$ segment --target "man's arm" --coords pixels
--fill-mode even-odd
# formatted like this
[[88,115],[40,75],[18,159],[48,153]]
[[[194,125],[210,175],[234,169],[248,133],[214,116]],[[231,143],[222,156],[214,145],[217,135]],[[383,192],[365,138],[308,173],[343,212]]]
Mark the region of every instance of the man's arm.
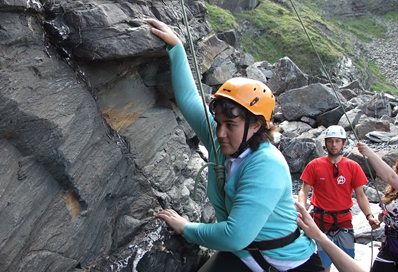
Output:
[[307,207],[307,201],[308,195],[312,188],[313,187],[303,182],[301,190],[298,193],[298,201],[303,207]]
[[363,187],[364,186],[360,186],[355,189],[355,193],[358,204],[360,208],[366,217],[370,226],[374,229],[378,228],[380,225],[380,223],[378,219],[374,217],[371,211],[370,207],[369,202],[364,192]]

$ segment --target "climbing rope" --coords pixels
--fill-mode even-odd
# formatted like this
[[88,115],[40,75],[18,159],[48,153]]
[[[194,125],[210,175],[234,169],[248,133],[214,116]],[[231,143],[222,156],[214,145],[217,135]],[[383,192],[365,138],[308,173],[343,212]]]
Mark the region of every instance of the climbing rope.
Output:
[[220,164],[217,155],[215,141],[213,132],[209,118],[203,88],[201,81],[201,77],[197,61],[194,47],[192,37],[190,30],[185,8],[184,0],[180,0],[180,3],[183,15],[183,20],[186,28],[188,41],[190,49],[193,59],[193,63],[196,76],[196,80],[198,85],[203,106],[209,133],[210,135],[212,149],[214,154],[214,158],[215,162],[210,162],[201,167],[196,177],[195,182],[193,196],[194,200],[196,197],[196,193],[198,182],[201,177],[201,173],[206,166],[213,165],[216,175],[216,180],[218,189],[222,197],[224,198],[224,193],[225,173],[224,166]]
[[[350,126],[356,140],[358,142],[360,141],[351,121],[350,120],[337,92],[336,88],[331,79],[330,75],[327,70],[320,56],[313,43],[311,38],[308,33],[306,28],[292,0],[290,0],[291,5],[310,43],[312,48],[314,51],[321,65],[323,71],[327,77],[329,83],[339,104],[342,109],[347,120]],[[382,204],[382,209],[385,210],[385,205],[381,201],[381,197],[376,185],[374,182],[375,180],[372,173],[368,160],[366,156],[362,155],[365,161],[365,164],[367,168],[371,178],[371,182],[376,191],[379,200]],[[372,267],[373,253],[373,229],[371,229],[371,265]]]

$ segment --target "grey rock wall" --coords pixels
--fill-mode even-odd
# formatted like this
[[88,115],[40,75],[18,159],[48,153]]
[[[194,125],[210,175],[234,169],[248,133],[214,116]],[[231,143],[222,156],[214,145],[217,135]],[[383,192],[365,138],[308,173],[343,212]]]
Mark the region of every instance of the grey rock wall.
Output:
[[[155,17],[176,26],[176,31],[183,35],[182,16],[177,1],[84,1],[0,1],[0,151],[0,271],[71,271],[80,270],[111,271],[119,261],[116,252],[129,251],[129,268],[141,271],[163,271],[166,264],[181,271],[196,271],[202,254],[197,246],[188,245],[181,238],[170,235],[164,225],[153,218],[153,212],[162,207],[171,207],[198,220],[202,207],[190,198],[194,174],[204,161],[188,147],[184,131],[189,132],[170,101],[167,67],[164,44],[151,35],[142,18]],[[195,0],[188,11],[190,22],[196,36],[204,35],[208,31],[205,24],[196,22],[204,19],[203,3]],[[200,185],[199,196],[204,197],[204,187]],[[116,256],[109,259],[112,251]]]

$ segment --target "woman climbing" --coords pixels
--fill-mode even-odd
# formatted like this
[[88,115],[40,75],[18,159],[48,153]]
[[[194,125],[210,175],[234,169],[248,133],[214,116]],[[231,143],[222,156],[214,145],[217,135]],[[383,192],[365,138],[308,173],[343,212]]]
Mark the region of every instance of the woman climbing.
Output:
[[155,216],[164,220],[167,224],[188,241],[217,251],[199,271],[203,272],[216,271],[305,271],[324,271],[321,262],[316,252],[315,242],[300,232],[296,222],[297,216],[292,195],[291,178],[288,166],[283,156],[272,143],[275,128],[270,121],[275,104],[275,99],[269,88],[261,82],[245,78],[233,78],[227,81],[218,89],[209,105],[208,119],[215,130],[215,153],[212,148],[212,132],[206,124],[206,116],[192,76],[184,48],[179,38],[166,24],[154,19],[145,20],[151,27],[151,32],[167,44],[170,61],[173,91],[179,108],[190,125],[209,152],[209,162],[219,161],[224,165],[226,181],[221,184],[217,182],[215,170],[210,166],[208,176],[207,195],[215,210],[217,222],[208,224],[202,223],[191,223],[171,209],[162,210]]

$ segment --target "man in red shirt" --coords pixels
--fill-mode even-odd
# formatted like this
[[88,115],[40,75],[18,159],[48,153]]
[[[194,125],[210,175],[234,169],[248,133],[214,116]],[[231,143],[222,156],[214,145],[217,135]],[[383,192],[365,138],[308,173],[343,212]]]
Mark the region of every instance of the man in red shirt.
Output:
[[[332,241],[348,254],[354,258],[354,236],[352,222],[351,208],[353,204],[352,199],[352,191],[354,191],[359,206],[372,228],[377,228],[380,223],[372,214],[370,209],[369,202],[363,190],[363,185],[367,184],[367,178],[359,164],[354,161],[343,156],[342,151],[344,147],[346,139],[346,133],[343,127],[334,125],[327,128],[323,133],[325,140],[325,144],[328,155],[314,159],[306,166],[300,178],[304,182],[298,196],[298,201],[305,207],[307,203],[308,194],[313,189],[311,200],[313,207],[311,213],[315,221],[321,230],[327,234]],[[318,250],[324,267],[326,272],[330,272],[331,260],[318,244]]]

